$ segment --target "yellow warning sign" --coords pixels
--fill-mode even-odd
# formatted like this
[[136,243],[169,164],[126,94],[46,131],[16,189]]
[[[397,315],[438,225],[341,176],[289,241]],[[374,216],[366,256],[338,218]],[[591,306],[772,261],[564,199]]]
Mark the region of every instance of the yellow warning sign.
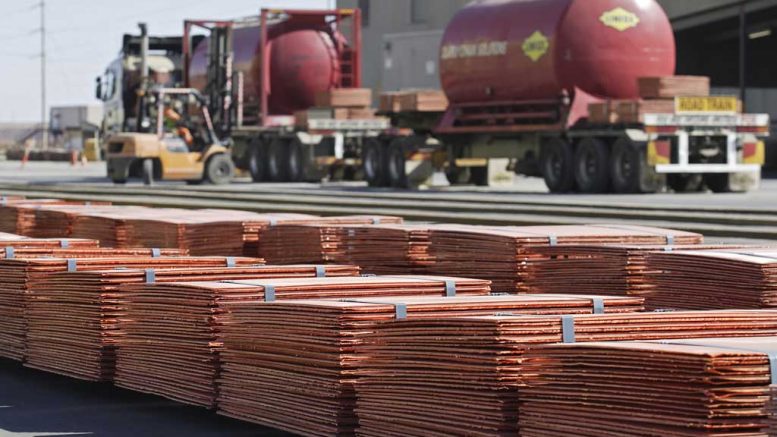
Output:
[[621,7],[617,7],[613,9],[605,12],[601,15],[600,20],[603,24],[622,32],[631,28],[633,28],[639,25],[640,21],[639,17],[634,13],[627,10]]
[[523,53],[534,62],[536,62],[546,54],[549,48],[550,43],[548,38],[538,30],[533,33],[523,42],[522,47]]

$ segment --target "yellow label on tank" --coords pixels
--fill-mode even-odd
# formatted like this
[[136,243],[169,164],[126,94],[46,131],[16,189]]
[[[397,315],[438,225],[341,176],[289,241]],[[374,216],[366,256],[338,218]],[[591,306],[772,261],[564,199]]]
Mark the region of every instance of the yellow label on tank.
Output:
[[550,42],[546,36],[539,31],[535,31],[523,42],[522,47],[523,53],[534,62],[536,62],[546,54],[549,48]]
[[636,14],[621,7],[617,7],[609,11],[603,13],[600,18],[601,22],[606,26],[610,27],[622,32],[635,27],[640,23],[640,19]]

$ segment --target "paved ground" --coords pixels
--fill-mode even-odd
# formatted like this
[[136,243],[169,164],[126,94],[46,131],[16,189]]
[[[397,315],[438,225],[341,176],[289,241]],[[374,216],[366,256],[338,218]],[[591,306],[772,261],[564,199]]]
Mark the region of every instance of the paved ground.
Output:
[[156,397],[139,394],[104,384],[89,383],[25,368],[17,363],[0,359],[0,436],[26,437],[41,436],[104,436],[114,437],[181,436],[194,437],[285,436],[286,434],[222,417],[204,409],[185,406]]
[[[568,202],[600,204],[670,205],[687,207],[698,206],[727,206],[741,208],[772,208],[777,191],[777,179],[764,179],[760,189],[751,193],[739,194],[687,193],[683,194],[665,193],[646,195],[585,195],[575,194],[549,195],[542,179],[519,177],[513,187],[504,188],[492,188],[467,186],[453,187],[438,187],[427,190],[440,192],[440,198],[450,195],[466,193],[477,193],[494,198],[502,198],[513,200],[540,199],[563,203]],[[105,163],[89,163],[85,166],[71,166],[67,163],[29,162],[23,169],[17,161],[0,161],[0,182],[9,183],[62,184],[87,183],[105,186],[107,190],[113,184],[105,177]],[[314,192],[318,190],[352,192],[361,192],[371,190],[362,182],[353,182],[310,184],[252,184],[249,179],[243,178],[230,185],[222,187],[202,186],[191,188],[196,189],[239,191],[270,190],[274,187],[284,187],[305,188]],[[128,186],[141,186],[139,181],[129,181]],[[183,183],[167,182],[162,185],[184,185]],[[382,189],[377,191],[384,192],[393,190]]]

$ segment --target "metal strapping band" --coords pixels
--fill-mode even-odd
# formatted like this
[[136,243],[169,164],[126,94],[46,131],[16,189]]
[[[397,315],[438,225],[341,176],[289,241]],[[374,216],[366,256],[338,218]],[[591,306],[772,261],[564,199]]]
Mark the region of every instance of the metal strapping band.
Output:
[[267,302],[273,302],[276,300],[276,296],[275,287],[271,285],[270,285],[258,284],[263,287],[264,291],[264,301]]
[[557,246],[558,244],[558,238],[556,235],[550,234],[549,236],[548,234],[549,242],[550,246]]
[[355,299],[342,299],[341,302],[356,303],[368,304],[377,305],[390,305],[394,307],[395,311],[395,316],[396,320],[403,320],[407,318],[407,305],[404,303],[389,302],[381,301],[366,301]]
[[666,235],[666,237],[667,245],[672,246],[670,245],[674,245],[675,238],[674,235]]
[[152,247],[151,252],[152,257],[157,258],[161,256],[161,250],[158,248],[153,248]]
[[326,270],[325,266],[321,265],[316,265],[315,268],[316,277],[322,278],[320,277],[326,277]]
[[651,235],[663,235],[666,239],[667,245],[674,245],[675,240],[675,236],[671,234],[661,234],[650,232],[645,229],[636,229],[633,227],[626,225],[590,225],[588,226],[609,229],[614,229],[632,231],[638,231],[647,233]]
[[150,268],[149,269],[145,269],[145,279],[146,283],[151,284],[155,283],[156,279],[155,272],[155,270]]
[[15,251],[13,247],[8,246],[8,247],[5,248],[5,258],[7,259],[11,259],[15,258]]
[[276,226],[278,222],[279,221],[275,218],[270,218],[269,221],[269,226]]
[[60,247],[63,248],[68,248],[70,246],[69,241],[62,239],[64,240],[60,240]]
[[672,246],[668,245],[669,246],[665,246],[664,249],[665,252],[673,252],[673,250],[674,250]]
[[661,341],[658,343],[662,344],[684,346],[705,347],[709,347],[729,350],[743,352],[749,352],[765,354],[769,361],[771,385],[777,385],[777,345],[774,350],[763,350],[754,348],[736,347],[724,345],[707,344],[688,342]]
[[592,297],[591,300],[593,304],[593,314],[604,314],[604,309],[605,305],[604,303],[604,299],[600,297]]
[[5,206],[7,203],[7,198],[6,196],[2,196],[2,198],[0,198],[0,205],[1,205]]
[[380,225],[381,223],[381,218],[377,217],[373,217],[372,220],[372,224],[375,225]]
[[575,329],[574,316],[570,315],[561,315],[562,329],[562,343],[575,343]]
[[75,272],[77,269],[77,260],[75,259],[67,259],[67,271],[70,272]]
[[234,257],[225,257],[226,265],[229,268],[234,268],[236,265],[236,261]]

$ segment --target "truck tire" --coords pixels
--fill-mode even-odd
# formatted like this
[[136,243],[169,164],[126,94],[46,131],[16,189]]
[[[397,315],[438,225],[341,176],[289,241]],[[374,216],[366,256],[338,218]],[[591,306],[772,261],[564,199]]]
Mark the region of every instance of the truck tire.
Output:
[[383,187],[387,186],[386,156],[384,143],[377,139],[373,138],[368,138],[365,142],[362,148],[362,167],[365,179],[370,187]]
[[268,180],[266,156],[266,146],[262,141],[258,140],[251,144],[248,154],[248,169],[252,179],[255,182],[263,182]]
[[395,138],[390,144],[388,150],[387,165],[388,163],[388,178],[392,187],[399,188],[409,188],[409,181],[405,170],[406,156],[406,148],[404,138]]
[[620,138],[613,144],[610,156],[610,173],[612,180],[613,190],[617,193],[636,193],[640,191],[641,168],[642,164],[639,150],[631,140],[627,138]]
[[667,177],[667,185],[676,193],[697,192],[701,189],[703,181],[703,174],[669,174]]
[[222,185],[229,184],[232,180],[234,176],[235,168],[234,164],[229,156],[223,153],[219,153],[209,158],[206,164],[205,169],[204,179],[214,185]]
[[294,139],[288,144],[287,151],[287,165],[286,172],[288,181],[293,182],[301,182],[306,180],[306,173],[307,163],[305,146],[298,139]]
[[595,138],[585,138],[578,144],[575,152],[574,165],[575,180],[579,191],[583,193],[604,193],[609,190],[610,182],[610,154],[607,144],[600,140]]
[[142,179],[144,185],[150,186],[154,184],[154,163],[152,159],[144,159],[142,163]]
[[287,160],[287,141],[279,138],[272,140],[268,148],[267,165],[267,173],[270,180],[276,182],[284,182],[288,180],[287,169],[288,169]]
[[723,173],[719,174],[707,174],[703,176],[703,180],[706,185],[712,192],[717,193],[727,193],[732,191],[730,186],[729,179],[729,174]]
[[540,169],[546,185],[551,192],[556,193],[562,193],[574,190],[575,185],[574,170],[574,155],[573,150],[570,144],[561,138],[551,138],[542,143],[540,162]]

